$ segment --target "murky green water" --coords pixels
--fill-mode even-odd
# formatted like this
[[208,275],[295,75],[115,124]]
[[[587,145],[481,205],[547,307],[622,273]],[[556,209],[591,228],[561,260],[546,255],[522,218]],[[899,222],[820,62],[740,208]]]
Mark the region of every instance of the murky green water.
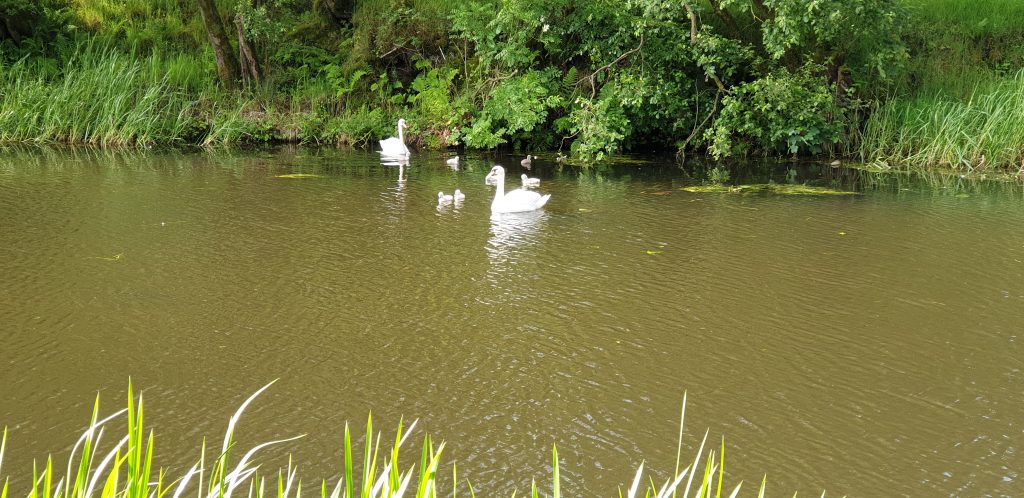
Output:
[[[67,450],[85,424],[97,390],[108,412],[122,406],[128,378],[143,391],[164,464],[190,464],[203,435],[219,438],[232,412],[247,395],[271,379],[281,379],[242,419],[241,444],[303,433],[309,436],[289,445],[307,482],[339,473],[343,423],[361,423],[372,409],[376,424],[390,432],[401,416],[420,419],[421,427],[448,443],[448,457],[483,496],[507,496],[535,476],[546,479],[552,443],[562,456],[563,488],[576,496],[613,496],[617,485],[627,485],[641,459],[663,479],[674,466],[680,399],[688,390],[687,443],[693,448],[708,426],[715,444],[725,434],[729,482],[747,481],[750,493],[765,472],[773,495],[925,496],[1023,495],[1024,395],[1021,336],[1024,321],[1024,201],[1020,185],[970,184],[954,178],[925,182],[816,167],[802,168],[798,177],[865,191],[850,198],[686,193],[678,189],[693,179],[673,165],[629,165],[583,175],[541,159],[533,173],[554,197],[542,213],[491,221],[484,176],[494,158],[465,160],[461,171],[451,171],[438,156],[415,156],[403,176],[371,154],[299,149],[268,153],[108,153],[92,151],[8,151],[0,153],[0,421],[12,429],[3,473],[30,475],[32,459]],[[469,197],[457,208],[437,209],[436,193],[458,188]],[[285,464],[283,452],[269,452],[266,467]],[[498,158],[518,177],[518,158]],[[288,172],[322,175],[303,179],[275,178]]]

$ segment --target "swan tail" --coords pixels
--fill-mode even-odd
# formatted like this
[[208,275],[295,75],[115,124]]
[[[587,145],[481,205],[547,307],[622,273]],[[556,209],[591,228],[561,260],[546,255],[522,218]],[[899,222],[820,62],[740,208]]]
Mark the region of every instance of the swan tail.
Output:
[[540,208],[544,206],[550,198],[552,194],[548,194],[541,197],[536,204],[537,208]]

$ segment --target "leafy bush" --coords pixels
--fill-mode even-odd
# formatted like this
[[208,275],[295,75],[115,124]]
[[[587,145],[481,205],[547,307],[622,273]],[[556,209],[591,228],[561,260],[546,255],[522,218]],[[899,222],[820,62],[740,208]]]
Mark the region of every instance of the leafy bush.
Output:
[[717,158],[746,152],[752,147],[764,152],[777,152],[793,154],[803,151],[820,153],[823,145],[837,141],[842,130],[841,110],[836,104],[830,85],[823,77],[817,75],[822,67],[808,63],[795,73],[782,68],[749,83],[742,84],[724,98],[721,112],[713,126],[706,131],[705,137],[709,142],[709,151]]
[[609,154],[617,151],[622,140],[629,133],[629,122],[616,94],[612,93],[596,101],[582,98],[577,99],[575,108],[570,116],[573,131],[577,136],[571,147],[572,154],[585,161],[599,161]]
[[448,145],[447,140],[451,130],[461,124],[461,117],[468,109],[463,108],[464,102],[456,103],[453,99],[454,80],[458,73],[457,69],[446,67],[431,68],[431,62],[423,60],[416,64],[423,70],[410,86],[412,93],[408,100],[415,110],[417,124],[420,129],[428,129],[437,131],[442,137],[429,136],[435,141],[432,146],[441,146]]
[[471,127],[463,128],[463,139],[467,146],[477,148],[493,148],[522,136],[546,121],[550,109],[561,106],[565,100],[557,94],[558,84],[558,71],[554,67],[539,71],[530,71],[523,75],[509,78],[499,83],[494,89]]
[[384,115],[383,111],[378,108],[370,109],[363,107],[354,112],[331,120],[325,127],[325,138],[329,141],[336,143],[355,145],[360,146],[370,144],[375,140],[391,135],[394,131],[394,121]]

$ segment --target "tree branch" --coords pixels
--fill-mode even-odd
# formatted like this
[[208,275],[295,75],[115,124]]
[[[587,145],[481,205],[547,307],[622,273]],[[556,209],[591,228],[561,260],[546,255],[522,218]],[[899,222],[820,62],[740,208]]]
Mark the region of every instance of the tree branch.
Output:
[[723,92],[722,88],[718,90],[715,95],[712,109],[705,118],[699,125],[695,125],[690,134],[684,141],[677,152],[677,156],[682,156],[684,163],[685,161],[685,152],[686,148],[699,131],[705,127],[709,120],[713,117],[717,110],[717,106]]
[[[691,23],[691,44],[696,44],[698,31],[697,24],[697,17],[691,5],[687,1],[684,5]],[[706,72],[705,70],[706,77],[713,80],[720,93],[725,91],[725,87],[716,74]]]
[[608,69],[617,64],[629,56],[641,50],[644,43],[644,38],[641,34],[639,44],[636,48],[629,50],[610,63],[603,66],[597,69],[588,76],[581,79],[577,82],[577,86],[584,81],[589,81],[592,91],[591,100],[596,96],[596,77],[600,72]]
[[722,20],[728,28],[732,31],[734,35],[738,36],[742,34],[738,24],[733,16],[726,10],[721,7],[720,0],[708,0],[716,16]]

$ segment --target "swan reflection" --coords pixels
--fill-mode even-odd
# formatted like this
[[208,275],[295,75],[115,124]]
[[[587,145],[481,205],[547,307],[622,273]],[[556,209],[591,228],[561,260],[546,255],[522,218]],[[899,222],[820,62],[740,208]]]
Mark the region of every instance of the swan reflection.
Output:
[[395,186],[388,188],[381,193],[381,198],[384,202],[385,210],[390,213],[393,217],[400,216],[404,208],[406,200],[406,183],[405,168],[410,165],[408,157],[400,157],[381,154],[381,165],[388,167],[398,166],[398,177]]
[[410,164],[409,157],[402,155],[386,154],[381,151],[380,159],[382,166],[407,166]]
[[498,213],[491,216],[490,228],[491,236],[488,242],[487,249],[492,265],[508,262],[514,263],[523,249],[532,245],[536,242],[548,217],[548,213],[539,210],[530,212],[514,213]]

